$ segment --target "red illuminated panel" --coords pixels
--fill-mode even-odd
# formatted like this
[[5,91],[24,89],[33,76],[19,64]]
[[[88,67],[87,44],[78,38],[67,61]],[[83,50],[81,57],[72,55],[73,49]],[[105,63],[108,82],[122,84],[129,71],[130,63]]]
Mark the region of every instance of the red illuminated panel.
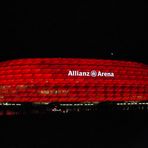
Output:
[[60,58],[33,58],[31,59],[24,59],[5,61],[0,63],[0,102],[65,102],[76,102],[113,101],[144,101],[148,99],[148,66],[141,63],[123,61],[111,60],[84,59],[80,59]]

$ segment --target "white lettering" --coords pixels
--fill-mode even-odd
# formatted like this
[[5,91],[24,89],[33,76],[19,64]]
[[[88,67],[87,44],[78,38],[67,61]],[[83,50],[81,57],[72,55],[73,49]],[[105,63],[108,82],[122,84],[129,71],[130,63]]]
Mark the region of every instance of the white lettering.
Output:
[[103,72],[99,71],[97,72],[94,70],[90,72],[74,71],[69,70],[68,75],[69,76],[90,76],[94,77],[94,74],[93,76],[94,72],[96,72],[96,76],[103,77],[114,77],[114,73],[112,72]]
[[72,71],[69,71],[68,76],[73,76]]

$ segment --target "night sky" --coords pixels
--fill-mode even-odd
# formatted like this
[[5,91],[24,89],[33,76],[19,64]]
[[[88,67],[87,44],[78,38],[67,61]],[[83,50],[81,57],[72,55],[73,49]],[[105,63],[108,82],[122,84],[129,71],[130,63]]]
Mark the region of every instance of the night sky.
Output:
[[99,3],[95,3],[90,1],[80,1],[78,2],[74,1],[66,2],[62,1],[60,2],[56,1],[52,2],[38,1],[34,2],[26,1],[12,1],[9,5],[6,1],[2,6],[1,15],[1,23],[0,34],[2,38],[0,41],[0,60],[4,60],[16,58],[35,57],[78,57],[87,58],[110,59],[114,59],[139,61],[147,63],[147,56],[146,51],[148,38],[144,37],[144,10],[146,6],[143,1],[131,3],[112,0],[113,1],[99,1]]

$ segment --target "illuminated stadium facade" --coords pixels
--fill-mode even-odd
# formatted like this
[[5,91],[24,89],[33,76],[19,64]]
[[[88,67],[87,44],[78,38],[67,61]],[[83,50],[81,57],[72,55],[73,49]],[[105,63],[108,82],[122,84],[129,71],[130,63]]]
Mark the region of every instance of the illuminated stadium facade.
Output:
[[0,100],[1,104],[9,102],[17,103],[18,102],[22,103],[29,102],[35,102],[37,103],[42,102],[49,103],[53,102],[65,103],[63,102],[72,103],[83,103],[90,102],[88,103],[111,102],[127,102],[132,101],[136,102],[147,101],[148,97],[148,72],[147,65],[142,63],[112,60],[85,59],[71,58],[31,58],[29,59],[20,59],[14,60],[4,61],[0,63]]

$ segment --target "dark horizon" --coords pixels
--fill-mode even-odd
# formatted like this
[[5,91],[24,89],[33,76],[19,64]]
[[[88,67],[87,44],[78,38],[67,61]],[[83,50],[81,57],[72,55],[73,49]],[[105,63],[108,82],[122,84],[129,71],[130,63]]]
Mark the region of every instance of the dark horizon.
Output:
[[9,49],[2,51],[1,52],[0,61],[8,60],[12,59],[29,58],[44,58],[42,57],[49,58],[47,57],[52,58],[85,58],[104,59],[122,60],[129,61],[142,62],[146,64],[148,63],[147,57],[146,53],[142,52],[142,50],[140,50],[141,52],[140,54],[139,50],[135,50],[134,52],[130,50],[114,49],[101,49],[98,51],[97,49],[87,48],[48,48],[47,50],[47,47],[44,51],[44,49],[38,49],[36,52],[35,49],[29,50],[13,49],[13,51],[12,51]]

